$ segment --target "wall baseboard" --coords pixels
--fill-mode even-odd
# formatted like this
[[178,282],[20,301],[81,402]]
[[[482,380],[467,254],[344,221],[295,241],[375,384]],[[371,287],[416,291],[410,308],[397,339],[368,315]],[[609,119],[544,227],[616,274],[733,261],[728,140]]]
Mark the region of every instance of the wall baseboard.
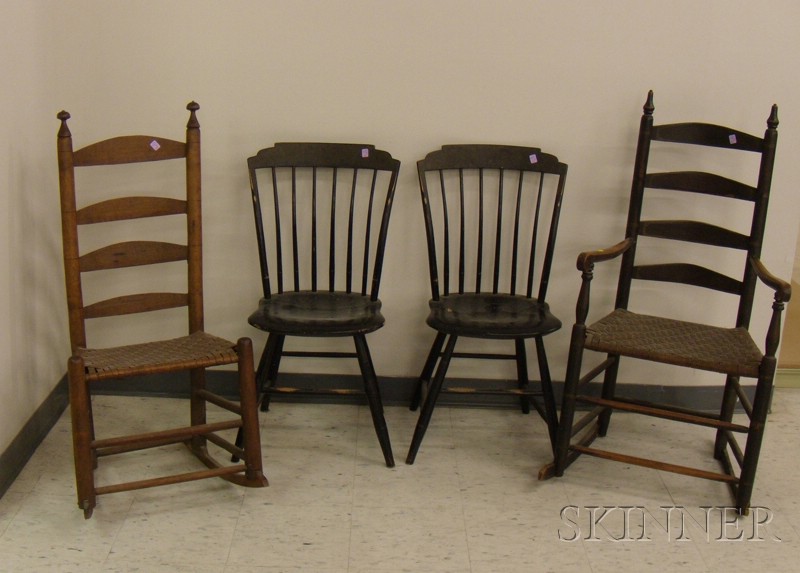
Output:
[[22,470],[39,445],[44,439],[68,406],[68,387],[66,375],[58,383],[6,449],[0,456],[0,497],[2,497]]
[[778,369],[776,373],[775,382],[775,387],[784,388],[800,388],[800,369]]
[[[0,498],[6,492],[68,405],[68,384],[64,376],[0,457]],[[713,412],[719,408],[722,386],[661,386],[638,384],[626,384],[618,386],[629,398],[654,402],[661,402]],[[188,375],[170,374],[130,379],[105,381],[92,386],[94,394],[164,397],[189,397]],[[517,408],[519,403],[518,397],[474,394],[442,394],[438,403],[443,406],[498,408]],[[360,376],[295,374],[281,374],[281,385],[310,386],[329,388],[344,387],[357,388],[361,386]],[[394,378],[382,377],[380,381],[382,398],[385,405],[407,406],[415,389],[416,378]],[[353,395],[286,394],[271,396],[271,402],[337,403],[342,404],[366,404],[365,396]],[[227,396],[237,396],[237,374],[232,371],[207,371],[207,386],[211,391]],[[792,371],[794,378],[790,384],[788,375],[776,378],[776,385],[783,387],[800,387],[800,371]],[[481,380],[447,380],[460,387],[480,388]],[[559,404],[564,383],[554,382],[556,399]],[[515,381],[492,381],[492,386],[505,385],[509,388],[517,387]]]

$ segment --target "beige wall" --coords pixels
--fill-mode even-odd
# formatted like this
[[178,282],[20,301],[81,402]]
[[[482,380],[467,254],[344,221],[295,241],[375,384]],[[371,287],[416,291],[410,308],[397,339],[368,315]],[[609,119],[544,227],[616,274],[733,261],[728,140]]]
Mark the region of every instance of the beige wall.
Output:
[[[765,260],[776,273],[789,277],[794,257],[800,148],[800,79],[796,71],[800,4],[792,0],[757,4],[725,0],[660,2],[635,0],[546,2],[530,0],[265,1],[145,1],[130,2],[17,0],[3,3],[3,96],[2,204],[4,216],[1,287],[4,315],[0,393],[0,451],[4,448],[62,375],[67,352],[56,194],[55,112],[69,109],[77,146],[117,133],[145,132],[181,138],[187,101],[198,100],[203,134],[207,328],[228,337],[251,335],[259,346],[265,339],[244,322],[259,296],[244,159],[259,149],[281,140],[318,140],[374,143],[403,161],[382,293],[388,325],[370,339],[379,374],[412,377],[419,369],[432,334],[424,325],[428,290],[421,216],[413,162],[442,143],[495,142],[538,145],[570,164],[551,306],[568,326],[572,320],[579,279],[573,264],[578,251],[610,244],[621,238],[638,122],[647,89],[656,90],[656,121],[702,120],[733,125],[760,135],[773,102],[780,104],[781,133]],[[563,378],[569,326],[548,339],[553,376]],[[611,300],[614,278],[596,280],[597,304]],[[454,365],[454,374],[497,376],[494,364],[484,370]],[[659,383],[674,379],[668,371],[643,380],[627,369],[624,379]],[[728,321],[727,308],[711,307],[712,320]],[[706,383],[708,378],[691,374],[682,383]],[[655,309],[671,304],[654,297]],[[355,373],[355,364],[339,368]]]

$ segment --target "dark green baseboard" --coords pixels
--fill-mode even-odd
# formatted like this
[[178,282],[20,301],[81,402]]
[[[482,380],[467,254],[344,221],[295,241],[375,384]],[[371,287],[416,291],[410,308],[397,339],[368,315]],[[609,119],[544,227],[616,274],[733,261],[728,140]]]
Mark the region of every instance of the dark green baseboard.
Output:
[[0,454],[0,497],[2,497],[22,470],[39,445],[44,439],[67,407],[69,402],[67,379],[63,377],[2,454]]
[[[0,498],[5,493],[68,405],[68,387],[64,376],[0,457]],[[713,412],[719,408],[722,388],[715,386],[660,386],[637,384],[619,384],[618,391],[633,399],[673,404],[677,406]],[[189,397],[188,376],[172,374],[133,379],[105,381],[92,387],[95,394],[167,397]],[[281,374],[280,385],[323,388],[360,387],[361,379],[357,376],[294,374]],[[518,407],[518,398],[511,396],[468,394],[442,394],[437,404],[445,406],[468,407],[505,408]],[[384,405],[408,405],[414,391],[416,378],[382,378],[380,384]],[[281,394],[270,397],[272,402],[289,402],[366,404],[364,395]],[[208,371],[207,386],[212,391],[225,396],[238,396],[236,372],[231,371]],[[480,387],[480,380],[448,380],[453,384],[462,387]],[[554,390],[559,404],[563,384],[556,381]],[[502,384],[515,388],[515,381],[501,382],[494,381],[492,385]]]

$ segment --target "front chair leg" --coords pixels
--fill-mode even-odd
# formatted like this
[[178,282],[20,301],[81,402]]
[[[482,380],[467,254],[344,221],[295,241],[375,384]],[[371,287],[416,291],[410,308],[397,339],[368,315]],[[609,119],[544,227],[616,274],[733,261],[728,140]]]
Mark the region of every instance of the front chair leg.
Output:
[[363,379],[374,427],[385,459],[386,466],[391,468],[395,466],[387,425],[385,420],[378,382],[365,337],[362,333],[354,336],[357,356]]
[[[270,333],[260,359],[258,369],[255,374],[253,385],[255,390],[256,386],[261,397],[260,410],[266,412],[269,408],[269,396],[265,389],[270,385],[274,383],[278,368],[281,354],[285,337],[281,335]],[[235,445],[240,448],[243,446],[243,429],[240,427],[235,440]],[[235,463],[240,460],[235,454],[231,456],[231,461]],[[252,342],[250,345],[252,354]]]
[[436,401],[438,399],[449,364],[453,354],[455,345],[458,337],[454,335],[450,335],[440,361],[435,375],[431,383],[426,400],[424,401],[407,456],[406,461],[407,464],[413,464],[415,460],[416,456],[429,424]]
[[75,470],[78,505],[83,511],[86,519],[90,518],[96,503],[96,495],[94,483],[94,455],[91,446],[93,435],[93,425],[90,418],[91,414],[90,396],[85,377],[85,368],[83,359],[78,356],[74,356],[69,359],[68,366],[68,372]]
[[258,412],[253,364],[253,356],[252,343],[249,338],[240,338],[237,343],[240,402],[242,425],[239,432],[242,437],[246,470],[245,474],[249,484],[256,487],[269,485],[263,473]]

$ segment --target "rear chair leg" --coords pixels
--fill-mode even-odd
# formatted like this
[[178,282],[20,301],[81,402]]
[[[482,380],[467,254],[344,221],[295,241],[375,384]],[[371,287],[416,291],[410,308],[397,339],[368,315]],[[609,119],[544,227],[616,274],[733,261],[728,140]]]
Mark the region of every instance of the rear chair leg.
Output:
[[[198,391],[204,390],[206,386],[204,369],[194,369],[190,371],[191,395],[190,401],[191,419],[191,426],[204,425],[207,421],[206,410],[206,403],[205,399],[197,395]],[[206,451],[207,446],[205,437],[201,435],[191,437],[190,442],[192,451],[196,453],[202,453]]]
[[421,374],[418,380],[416,388],[409,407],[411,411],[417,410],[421,401],[422,397],[423,388],[426,384],[430,384],[431,377],[442,350],[446,335],[438,331],[430,350]]
[[[518,386],[520,390],[525,390],[529,384],[525,343],[524,339],[519,338],[514,340],[515,344],[518,381]],[[525,414],[530,414],[530,397],[521,394],[520,399],[521,412]]]
[[558,420],[552,383],[549,367],[542,337],[537,337],[535,341],[541,381],[542,397],[544,405],[545,417],[545,421],[548,427],[548,431],[552,449],[555,454],[556,436],[558,428]]

